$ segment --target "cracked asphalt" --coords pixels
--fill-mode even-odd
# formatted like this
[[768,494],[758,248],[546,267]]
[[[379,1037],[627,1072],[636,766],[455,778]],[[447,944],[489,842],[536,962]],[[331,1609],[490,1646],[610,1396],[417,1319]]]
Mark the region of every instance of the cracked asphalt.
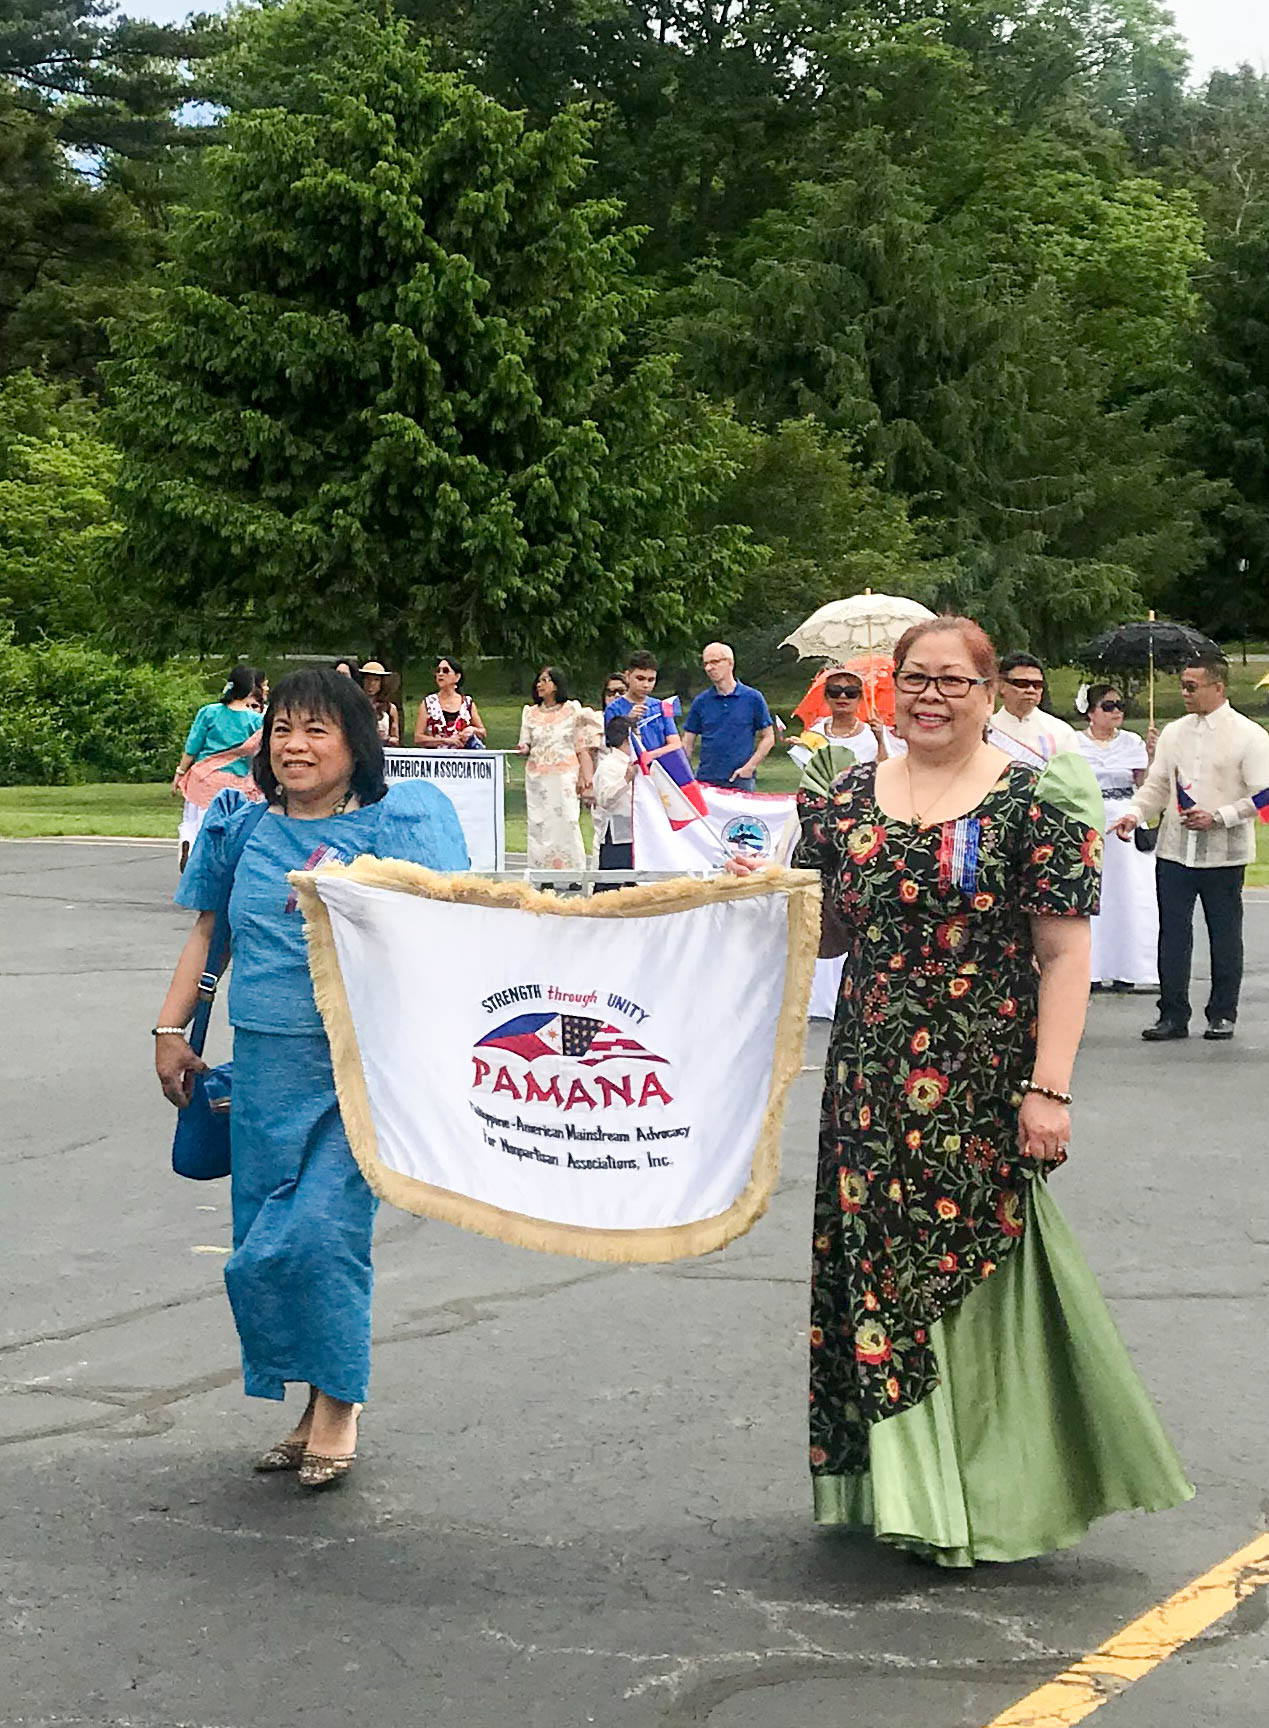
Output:
[[[1269,1516],[1264,1079],[1269,1027],[1269,896],[1248,898],[1249,978],[1237,1041],[1149,1048],[1136,1035],[1152,1014],[1146,999],[1095,999],[1080,1069],[1074,1159],[1054,1183],[1200,1492],[1177,1513],[1105,1520],[1078,1549],[1038,1561],[950,1576],[811,1523],[804,1460],[806,1276],[819,1074],[803,1073],[787,1120],[783,1183],[768,1218],[723,1254],[671,1268],[603,1268],[532,1255],[383,1209],[378,1233],[375,1379],[357,1475],[338,1495],[302,1500],[291,1481],[253,1477],[250,1458],[283,1430],[277,1407],[244,1400],[220,1271],[231,1228],[224,1186],[181,1183],[167,1167],[172,1117],[151,1075],[149,1031],[188,919],[171,908],[172,849],[136,845],[0,844],[0,1072],[3,1080],[0,1371],[0,1728],[332,1728],[356,1720],[380,1727],[553,1728],[706,1724],[711,1728],[976,1728],[1252,1537]],[[1263,1728],[1269,1661],[1267,1592],[1101,1710],[1096,1728]],[[808,1035],[807,1063],[823,1055],[823,1026]]]

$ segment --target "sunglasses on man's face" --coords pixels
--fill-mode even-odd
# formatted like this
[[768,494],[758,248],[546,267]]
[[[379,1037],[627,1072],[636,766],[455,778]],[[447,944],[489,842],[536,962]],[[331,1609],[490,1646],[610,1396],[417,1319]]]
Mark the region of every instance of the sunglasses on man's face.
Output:
[[1108,712],[1122,712],[1125,708],[1125,704],[1122,700],[1109,699],[1100,701],[1098,707],[1102,710]]
[[862,687],[841,685],[825,686],[825,693],[828,699],[832,700],[847,699],[855,700],[861,698],[863,693]]
[[1198,681],[1188,680],[1182,680],[1180,686],[1183,693],[1196,693],[1202,686]]
[[1034,691],[1043,692],[1045,686],[1043,679],[1023,679],[1008,677],[1004,681],[1014,688],[1021,691]]

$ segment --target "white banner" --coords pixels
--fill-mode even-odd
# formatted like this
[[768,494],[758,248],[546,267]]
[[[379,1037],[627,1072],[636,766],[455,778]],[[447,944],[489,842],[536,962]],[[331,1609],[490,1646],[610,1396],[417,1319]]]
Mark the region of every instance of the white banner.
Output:
[[757,878],[657,884],[578,901],[364,857],[351,866],[292,876],[310,924],[310,957],[350,1144],[371,1186],[393,1204],[527,1246],[594,1259],[667,1260],[711,1251],[748,1229],[764,1209],[778,1174],[780,1128],[786,1089],[801,1063],[802,1036],[819,928],[819,883],[815,874],[772,871]]
[[651,871],[718,871],[732,851],[741,851],[767,862],[784,863],[792,850],[795,794],[761,794],[701,785],[709,815],[675,828],[649,776],[637,772],[634,779],[634,862],[636,869]]
[[[648,775],[637,775],[634,784],[634,859],[637,868],[661,871],[718,870],[723,857],[732,850],[742,850],[782,865],[788,863],[796,838],[796,794],[766,795],[702,786],[710,816],[675,829]],[[831,1019],[835,1013],[843,966],[842,959],[817,961],[808,1011],[812,1017]]]
[[429,749],[385,748],[385,776],[388,782],[417,779],[430,780],[446,793],[453,803],[467,843],[472,869],[478,872],[495,872],[505,869],[505,783],[504,754],[498,751],[443,748]]

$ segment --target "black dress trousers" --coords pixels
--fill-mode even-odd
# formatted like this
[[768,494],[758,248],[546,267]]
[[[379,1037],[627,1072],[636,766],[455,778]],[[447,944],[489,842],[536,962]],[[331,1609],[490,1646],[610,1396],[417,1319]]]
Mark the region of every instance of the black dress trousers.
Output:
[[1196,899],[1201,901],[1209,938],[1211,961],[1211,989],[1206,1011],[1207,1020],[1236,1020],[1243,967],[1242,900],[1245,866],[1193,868],[1165,859],[1156,860],[1156,886],[1159,914],[1158,958],[1160,986],[1160,1018],[1173,1023],[1187,1026],[1190,1016],[1189,992],[1192,956],[1193,916]]

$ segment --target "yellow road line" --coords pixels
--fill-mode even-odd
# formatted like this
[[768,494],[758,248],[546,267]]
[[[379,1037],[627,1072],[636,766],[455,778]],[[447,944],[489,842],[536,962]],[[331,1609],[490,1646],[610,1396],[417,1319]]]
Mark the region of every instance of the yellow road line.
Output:
[[1089,1655],[994,1719],[987,1728],[1071,1728],[1144,1676],[1228,1614],[1251,1592],[1269,1585],[1269,1534],[1264,1534],[1130,1624]]

